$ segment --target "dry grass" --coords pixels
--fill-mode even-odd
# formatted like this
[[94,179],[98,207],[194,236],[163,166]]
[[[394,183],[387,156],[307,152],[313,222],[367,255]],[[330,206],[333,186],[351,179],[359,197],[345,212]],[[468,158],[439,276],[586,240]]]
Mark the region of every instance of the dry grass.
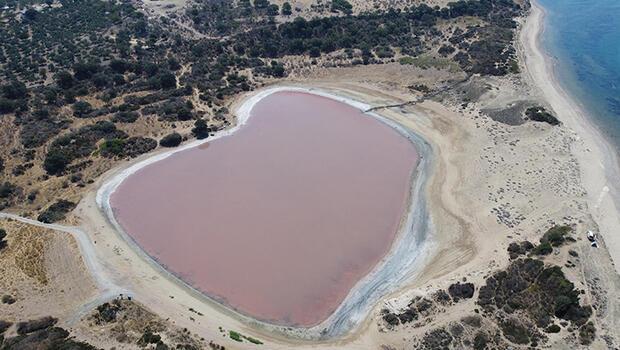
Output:
[[41,232],[42,230],[33,226],[23,224],[13,225],[13,227],[10,231],[8,247],[2,252],[0,256],[3,262],[0,267],[0,273],[4,276],[8,276],[16,272],[15,270],[19,271],[24,275],[42,285],[48,284],[48,278],[45,263],[45,258],[44,239],[46,235]]
[[0,220],[0,227],[7,231],[7,247],[0,251],[0,295],[10,295],[16,299],[16,303],[11,305],[0,304],[0,314],[5,320],[18,321],[51,315],[61,318],[74,312],[77,307],[93,296],[95,289],[94,285],[79,254],[79,250],[75,241],[69,234],[57,232],[10,220]]

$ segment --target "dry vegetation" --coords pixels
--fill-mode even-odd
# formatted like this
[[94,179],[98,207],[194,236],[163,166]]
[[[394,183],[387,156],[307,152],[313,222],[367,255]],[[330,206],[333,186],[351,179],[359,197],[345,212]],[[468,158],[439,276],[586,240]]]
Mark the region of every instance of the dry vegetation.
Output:
[[0,290],[3,294],[11,297],[15,303],[0,303],[0,313],[3,319],[13,322],[44,316],[53,313],[56,317],[69,315],[73,310],[93,296],[95,289],[82,261],[75,241],[67,234],[44,229],[8,220],[0,220],[0,225],[7,233],[7,246],[0,251]]

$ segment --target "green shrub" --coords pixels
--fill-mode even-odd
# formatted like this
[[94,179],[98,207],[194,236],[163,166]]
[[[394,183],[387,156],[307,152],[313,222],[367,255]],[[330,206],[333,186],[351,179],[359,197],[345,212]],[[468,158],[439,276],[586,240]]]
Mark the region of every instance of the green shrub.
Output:
[[207,122],[202,119],[197,119],[192,130],[193,135],[198,139],[204,139],[208,137],[210,132],[211,132],[211,128],[207,126]]
[[595,337],[596,333],[596,329],[593,323],[591,321],[579,328],[579,336],[580,344],[583,345],[590,345],[593,341]]
[[238,342],[242,342],[243,340],[241,334],[235,331],[230,330],[229,333],[229,337],[234,340]]
[[531,251],[535,255],[547,255],[553,252],[553,248],[549,242],[542,242]]
[[539,106],[540,107],[532,107],[527,109],[525,113],[526,117],[533,121],[541,122],[545,122],[551,125],[559,125],[560,121],[556,117],[551,114],[544,108]]
[[553,246],[557,247],[561,245],[565,242],[565,236],[572,231],[571,226],[554,226],[545,233],[541,239],[541,243],[547,242]]
[[264,343],[263,342],[255,338],[248,336],[244,336],[245,339],[254,344],[260,345]]
[[289,2],[284,2],[282,6],[281,13],[283,15],[288,16],[292,14],[292,10],[291,6]]
[[58,200],[38,216],[37,220],[46,223],[51,223],[59,221],[64,219],[66,214],[75,208],[76,204],[70,201],[64,200]]
[[100,155],[108,157],[120,156],[123,154],[123,150],[125,145],[125,141],[121,139],[115,138],[116,139],[105,140],[100,147]]
[[346,0],[332,0],[331,9],[332,12],[341,12],[347,14],[353,13],[352,12],[352,5]]
[[181,144],[182,140],[182,136],[178,133],[174,132],[172,133],[167,135],[162,138],[159,142],[159,144],[163,147],[176,147]]
[[152,332],[151,330],[147,328],[144,332],[140,339],[138,340],[138,344],[142,346],[145,346],[149,344],[156,344],[160,342],[161,342],[161,336]]

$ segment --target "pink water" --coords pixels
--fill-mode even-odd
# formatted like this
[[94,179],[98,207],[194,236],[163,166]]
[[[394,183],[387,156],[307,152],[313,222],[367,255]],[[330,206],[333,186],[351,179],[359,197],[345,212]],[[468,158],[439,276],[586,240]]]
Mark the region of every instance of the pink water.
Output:
[[284,325],[311,326],[325,320],[340,304],[354,285],[376,265],[389,250],[406,209],[412,172],[417,163],[418,156],[412,144],[391,128],[345,104],[311,94],[292,92],[279,92],[262,99],[254,108],[248,123],[231,136],[212,141],[209,145],[177,153],[166,159],[145,167],[125,180],[112,195],[111,202],[117,220],[125,230],[144,250],[172,272],[197,289],[252,317]]

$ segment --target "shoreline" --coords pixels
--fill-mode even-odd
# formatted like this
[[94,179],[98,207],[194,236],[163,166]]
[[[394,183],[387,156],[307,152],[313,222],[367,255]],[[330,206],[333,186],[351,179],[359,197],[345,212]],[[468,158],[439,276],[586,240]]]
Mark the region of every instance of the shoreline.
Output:
[[615,149],[599,130],[594,120],[574,98],[563,88],[559,82],[552,58],[543,47],[541,39],[544,33],[546,24],[544,20],[546,14],[544,8],[534,0],[529,15],[521,32],[519,39],[524,55],[522,60],[526,68],[527,75],[533,84],[557,114],[560,120],[572,130],[577,136],[582,149],[574,149],[573,152],[577,158],[580,165],[582,183],[587,192],[589,210],[599,227],[598,231],[604,240],[607,250],[613,261],[616,272],[620,274],[620,237],[614,234],[620,226],[620,217],[617,210],[620,199],[619,189],[612,184],[620,182],[620,169]]
[[[203,140],[196,140],[178,148],[150,156],[113,173],[110,178],[106,179],[96,192],[96,205],[113,229],[140,257],[174,283],[179,284],[200,300],[219,306],[239,320],[250,325],[289,337],[311,340],[325,340],[343,336],[359,325],[382,298],[396,291],[423,269],[435,246],[429,236],[430,222],[423,193],[427,180],[427,169],[432,164],[430,145],[418,135],[397,122],[373,112],[365,112],[371,105],[322,89],[291,86],[277,86],[267,88],[244,98],[237,110],[237,122],[235,126],[219,132],[214,136]],[[366,115],[387,125],[412,142],[420,156],[418,163],[412,174],[407,213],[403,218],[399,229],[386,254],[362,279],[358,280],[335,310],[329,317],[316,325],[308,327],[300,327],[280,325],[256,319],[194,288],[177,276],[164,268],[160,263],[141,248],[122,228],[115,219],[110,203],[110,198],[116,189],[126,178],[147,166],[177,153],[223,137],[230,136],[246,123],[255,104],[265,97],[280,91],[290,91],[308,93],[327,98],[346,104],[360,110]],[[413,249],[418,254],[409,254]]]

